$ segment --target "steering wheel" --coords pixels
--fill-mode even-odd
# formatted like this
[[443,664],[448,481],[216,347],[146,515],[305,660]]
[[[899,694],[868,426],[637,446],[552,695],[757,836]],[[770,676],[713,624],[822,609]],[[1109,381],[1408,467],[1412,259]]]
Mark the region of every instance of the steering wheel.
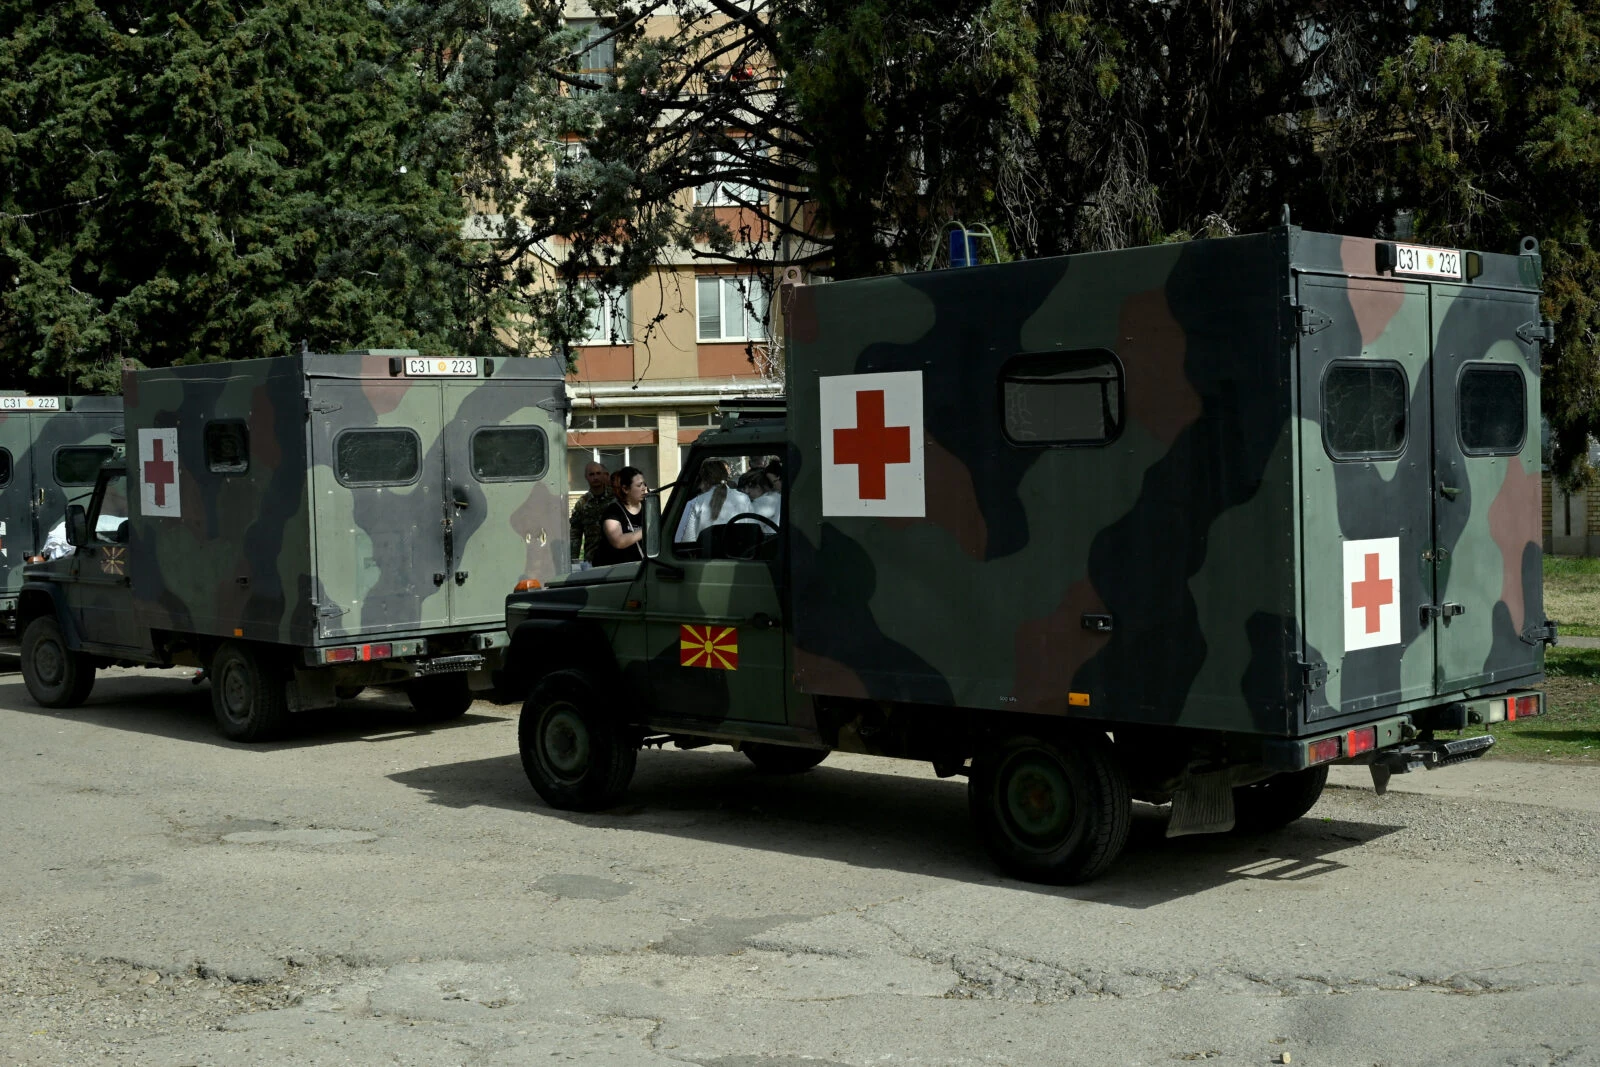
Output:
[[746,519],[753,519],[769,527],[775,534],[780,532],[779,525],[767,517],[758,513],[747,512],[737,514],[728,520],[727,524],[731,525]]

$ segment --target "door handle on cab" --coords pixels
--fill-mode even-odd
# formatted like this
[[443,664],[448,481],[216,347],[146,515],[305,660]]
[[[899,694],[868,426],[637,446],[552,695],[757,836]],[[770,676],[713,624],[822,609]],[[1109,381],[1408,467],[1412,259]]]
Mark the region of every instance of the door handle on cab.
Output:
[[1441,495],[1453,501],[1459,496],[1462,491],[1460,488],[1441,484],[1438,489]]

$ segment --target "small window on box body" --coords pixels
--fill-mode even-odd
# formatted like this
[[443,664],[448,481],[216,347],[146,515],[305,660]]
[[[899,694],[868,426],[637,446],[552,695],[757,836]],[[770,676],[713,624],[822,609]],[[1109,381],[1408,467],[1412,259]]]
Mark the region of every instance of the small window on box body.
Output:
[[1325,450],[1335,460],[1366,460],[1396,458],[1403,453],[1406,441],[1409,388],[1403,368],[1397,362],[1353,361],[1332,364],[1325,373],[1322,384],[1322,419]]
[[536,480],[545,474],[548,464],[548,446],[544,431],[537,427],[487,427],[475,431],[471,441],[471,457],[474,476],[481,481]]
[[244,421],[231,420],[207,423],[204,433],[204,445],[206,462],[209,470],[216,473],[245,473],[249,467],[248,429]]
[[1475,455],[1506,455],[1520,452],[1526,435],[1526,387],[1522,371],[1512,364],[1467,364],[1461,373],[1458,390],[1458,430],[1463,451]]
[[1107,444],[1119,435],[1123,419],[1123,368],[1115,355],[1105,349],[1019,355],[1008,362],[1001,371],[1001,398],[1005,435],[1013,444],[1036,446],[1093,446]]
[[342,485],[353,486],[407,485],[416,480],[420,470],[420,440],[414,431],[407,429],[352,429],[341,432],[335,440],[335,474]]
[[62,486],[88,486],[94,484],[101,465],[113,455],[113,449],[108,446],[65,446],[57,449],[54,455],[54,472],[56,482]]

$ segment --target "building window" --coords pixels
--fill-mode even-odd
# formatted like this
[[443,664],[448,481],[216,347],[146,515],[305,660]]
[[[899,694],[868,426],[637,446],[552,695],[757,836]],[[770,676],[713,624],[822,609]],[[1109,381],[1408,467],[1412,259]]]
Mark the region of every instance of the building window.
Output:
[[108,446],[66,446],[57,449],[54,455],[54,473],[57,484],[63,486],[86,486],[95,484],[100,466],[113,455],[113,449]]
[[1524,376],[1518,367],[1502,364],[1468,364],[1459,378],[1458,399],[1458,430],[1463,450],[1474,455],[1513,454],[1520,451],[1526,434],[1526,401]]
[[641,470],[648,485],[653,489],[658,487],[657,445],[643,445],[590,447],[570,444],[568,450],[569,470],[569,494],[588,491],[583,469],[591,462],[600,462],[609,472],[614,473],[625,466],[632,466]]
[[1123,407],[1123,370],[1113,353],[1103,350],[1084,351],[1020,355],[1009,361],[1001,371],[1001,400],[1005,436],[1015,445],[1104,445],[1120,433]]
[[204,449],[208,470],[217,473],[242,473],[249,470],[248,429],[243,421],[207,422],[204,432]]
[[613,27],[604,25],[599,19],[566,19],[566,25],[569,30],[582,31],[582,40],[571,55],[573,72],[582,79],[584,85],[571,87],[573,96],[587,96],[616,87],[615,39],[612,35]]
[[471,442],[471,456],[474,475],[480,481],[536,480],[545,474],[548,464],[548,444],[544,431],[537,427],[486,427],[474,432]]
[[630,294],[625,290],[600,290],[592,286],[583,286],[584,300],[588,304],[582,337],[577,343],[581,345],[631,345]]
[[341,432],[335,439],[335,474],[340,483],[349,486],[405,485],[415,481],[420,471],[420,439],[414,431],[407,429],[352,429]]
[[697,279],[697,303],[698,341],[705,342],[766,340],[767,336],[768,295],[760,280],[754,277],[734,276],[710,276]]
[[716,152],[707,160],[707,171],[719,176],[695,188],[695,204],[699,206],[728,206],[759,205],[759,193],[757,189],[731,176],[730,172],[740,168],[743,161],[738,153]]
[[1332,458],[1365,460],[1397,457],[1404,451],[1408,413],[1408,387],[1403,369],[1396,363],[1363,361],[1332,364],[1324,375],[1322,386],[1324,448]]
[[568,427],[574,430],[611,429],[641,429],[656,430],[658,424],[655,414],[585,413],[571,415]]
[[703,412],[680,412],[678,419],[678,425],[683,428],[709,428],[716,425],[716,413],[711,411]]

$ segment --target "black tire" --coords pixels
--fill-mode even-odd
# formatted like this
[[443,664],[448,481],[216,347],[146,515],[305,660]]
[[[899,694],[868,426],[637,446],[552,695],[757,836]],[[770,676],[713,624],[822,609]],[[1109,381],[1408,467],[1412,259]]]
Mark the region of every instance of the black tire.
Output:
[[1295,772],[1283,772],[1260,782],[1234,788],[1235,831],[1245,833],[1256,833],[1277,830],[1302,817],[1315,806],[1326,784],[1328,767],[1324,765]]
[[806,772],[823,762],[831,750],[751,742],[742,744],[740,751],[764,774],[788,775]]
[[637,764],[637,743],[630,728],[604,710],[595,687],[582,671],[568,670],[549,674],[535,685],[520,714],[518,736],[522,764],[532,786],[547,803],[558,809],[582,811],[600,810],[615,803],[626,791]]
[[67,649],[56,619],[42,615],[27,626],[21,644],[21,667],[27,689],[35,701],[44,707],[65,708],[81,705],[88,697],[95,683],[96,668],[85,654]]
[[286,727],[289,716],[286,689],[288,678],[285,670],[268,655],[251,646],[230,642],[222,645],[213,657],[210,673],[213,712],[220,733],[229,740],[251,743],[269,740],[281,734]]
[[1094,733],[1054,738],[1015,736],[1003,739],[976,756],[969,776],[969,805],[983,845],[1002,870],[1024,880],[1053,884],[1076,884],[1098,876],[1117,858],[1126,843],[1133,818],[1127,776],[1105,737]]
[[469,686],[467,674],[458,672],[417,678],[406,686],[407,696],[414,710],[429,722],[442,722],[461,717],[470,709],[474,701],[474,696]]

